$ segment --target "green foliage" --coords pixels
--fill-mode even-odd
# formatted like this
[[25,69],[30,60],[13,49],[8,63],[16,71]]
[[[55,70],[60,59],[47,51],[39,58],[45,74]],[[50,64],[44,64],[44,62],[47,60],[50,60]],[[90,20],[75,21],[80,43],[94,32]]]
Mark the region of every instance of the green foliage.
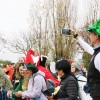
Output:
[[83,61],[86,68],[88,69],[89,63],[90,61],[92,56],[89,54],[85,52],[83,54]]
[[13,63],[11,61],[7,60],[0,60],[0,64],[6,64]]

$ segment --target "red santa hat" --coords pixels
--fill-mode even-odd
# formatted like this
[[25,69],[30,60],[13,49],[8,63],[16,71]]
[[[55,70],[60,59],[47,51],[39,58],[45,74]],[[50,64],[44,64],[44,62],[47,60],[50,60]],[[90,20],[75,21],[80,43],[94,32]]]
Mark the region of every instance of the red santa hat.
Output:
[[32,50],[30,49],[27,51],[25,63],[27,64],[31,63],[29,64],[34,64],[34,62],[32,58],[32,54],[33,55],[36,53]]

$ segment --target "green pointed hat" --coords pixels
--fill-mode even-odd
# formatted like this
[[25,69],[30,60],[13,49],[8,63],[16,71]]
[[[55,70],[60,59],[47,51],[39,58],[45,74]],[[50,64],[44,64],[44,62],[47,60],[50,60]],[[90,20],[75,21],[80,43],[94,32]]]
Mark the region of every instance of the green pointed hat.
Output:
[[95,34],[100,35],[100,20],[99,18],[96,22],[89,27],[88,26],[87,31],[93,31]]
[[29,63],[26,67],[28,68],[26,69],[30,69],[32,72],[37,72],[38,70],[37,65],[36,67],[36,63],[32,64]]

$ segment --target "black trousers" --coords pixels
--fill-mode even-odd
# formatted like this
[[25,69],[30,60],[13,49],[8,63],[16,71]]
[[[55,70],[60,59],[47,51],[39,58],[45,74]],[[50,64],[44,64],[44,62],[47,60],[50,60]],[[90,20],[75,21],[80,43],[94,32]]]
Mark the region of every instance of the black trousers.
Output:
[[92,99],[94,100],[100,100],[100,97],[96,97],[94,98]]

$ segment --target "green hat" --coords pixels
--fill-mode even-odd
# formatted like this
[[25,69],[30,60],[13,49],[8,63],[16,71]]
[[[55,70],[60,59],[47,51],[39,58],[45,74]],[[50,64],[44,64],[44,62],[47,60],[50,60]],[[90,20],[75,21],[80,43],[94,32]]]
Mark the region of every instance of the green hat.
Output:
[[28,70],[29,69],[34,73],[35,73],[39,70],[38,69],[36,65],[36,62],[35,64],[31,64],[30,63],[26,66]]
[[95,34],[100,35],[100,20],[99,18],[96,22],[89,27],[88,26],[87,31],[93,31]]

